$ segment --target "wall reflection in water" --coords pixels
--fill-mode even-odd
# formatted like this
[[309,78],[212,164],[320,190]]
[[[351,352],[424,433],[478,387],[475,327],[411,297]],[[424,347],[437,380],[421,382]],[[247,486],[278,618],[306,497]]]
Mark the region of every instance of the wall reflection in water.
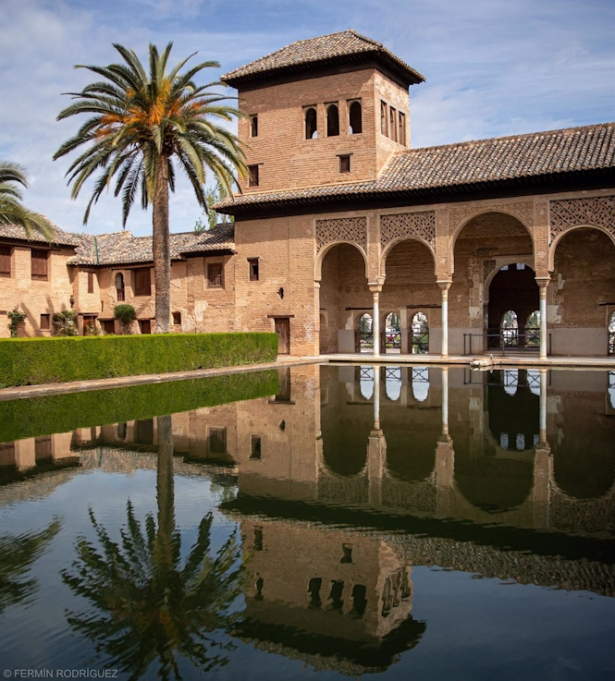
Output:
[[[241,527],[245,609],[231,629],[231,634],[255,646],[307,661],[321,669],[333,655],[348,674],[387,668],[399,653],[418,645],[428,624],[413,618],[413,566],[433,565],[522,582],[615,595],[612,547],[615,534],[615,417],[613,378],[608,372],[564,372],[518,369],[480,373],[461,368],[344,366],[282,368],[278,395],[173,415],[172,424],[175,474],[203,475],[233,489],[220,508]],[[69,476],[93,469],[130,472],[138,468],[155,468],[159,436],[156,420],[127,421],[63,434],[2,445],[0,505],[36,494],[48,494]]]

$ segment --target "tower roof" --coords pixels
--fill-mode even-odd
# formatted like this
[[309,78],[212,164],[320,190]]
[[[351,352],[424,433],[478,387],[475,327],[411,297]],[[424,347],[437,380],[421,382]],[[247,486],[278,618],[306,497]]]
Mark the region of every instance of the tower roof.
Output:
[[422,75],[400,59],[381,44],[350,29],[345,31],[305,40],[300,40],[234,70],[222,76],[222,80],[231,85],[238,87],[280,76],[298,74],[334,66],[363,64],[370,62],[374,62],[391,70],[408,85],[417,84],[425,80]]

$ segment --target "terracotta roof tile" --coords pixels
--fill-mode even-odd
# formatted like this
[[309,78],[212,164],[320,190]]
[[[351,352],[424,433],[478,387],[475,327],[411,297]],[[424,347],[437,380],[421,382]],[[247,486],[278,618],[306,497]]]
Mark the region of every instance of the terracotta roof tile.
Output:
[[220,202],[214,207],[221,212],[233,213],[235,207],[273,205],[290,205],[334,197],[404,193],[468,186],[553,175],[615,168],[615,122],[595,125],[514,136],[487,139],[441,146],[412,149],[395,155],[384,169],[377,180],[357,183],[337,184],[273,192],[250,193]]
[[28,237],[24,228],[13,225],[0,224],[0,239],[5,239],[15,241],[21,241],[41,245],[55,245],[76,246],[79,244],[78,235],[65,232],[54,226],[53,230],[54,234],[51,241],[49,241],[39,233],[34,232]]
[[276,74],[286,71],[297,71],[306,68],[313,69],[315,64],[348,60],[352,58],[374,58],[388,63],[404,73],[410,83],[418,83],[425,80],[422,75],[400,59],[381,44],[357,33],[353,29],[305,40],[298,41],[236,69],[222,76],[222,80],[232,85],[244,81],[261,77],[266,74]]

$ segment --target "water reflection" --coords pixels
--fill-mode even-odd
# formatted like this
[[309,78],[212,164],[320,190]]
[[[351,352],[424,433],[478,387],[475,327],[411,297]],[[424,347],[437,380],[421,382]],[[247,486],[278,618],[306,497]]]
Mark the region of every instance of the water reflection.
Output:
[[[68,620],[74,632],[92,640],[104,663],[137,679],[154,668],[159,678],[181,678],[177,657],[184,656],[200,671],[209,671],[228,662],[229,642],[223,643],[214,635],[217,630],[228,628],[236,617],[229,610],[241,590],[241,571],[237,566],[239,550],[234,533],[213,556],[211,552],[212,515],[208,514],[200,521],[197,540],[183,561],[181,533],[176,532],[174,517],[173,436],[171,416],[157,417],[157,524],[151,514],[141,524],[128,500],[126,524],[120,531],[122,540],[115,543],[90,509],[90,519],[96,534],[96,543],[79,537],[75,546],[77,557],[70,570],[62,570],[62,577],[73,593],[86,599],[98,614],[69,612]],[[148,444],[154,441],[153,423],[146,428]]]
[[[175,655],[182,655],[204,670],[234,658],[230,649],[215,649],[214,642],[242,641],[246,648],[353,675],[386,670],[397,664],[401,653],[419,647],[431,622],[425,602],[417,613],[418,570],[433,566],[503,580],[615,596],[615,424],[611,376],[605,372],[552,372],[520,369],[504,372],[469,372],[461,368],[353,366],[298,367],[285,376],[278,395],[194,410],[157,420],[126,418],[118,425],[79,429],[70,435],[50,436],[51,457],[70,454],[77,462],[69,475],[100,470],[130,472],[146,466],[157,471],[158,516],[139,519],[129,504],[120,542],[93,516],[96,538],[77,541],[75,565],[63,571],[65,583],[91,603],[88,613],[72,607],[71,624],[78,635],[91,638],[110,660],[137,678],[155,656],[165,675],[174,675]],[[219,509],[238,529],[216,554],[212,552],[213,515],[201,519],[196,542],[188,552],[174,518],[173,474],[212,480],[221,486]],[[15,500],[15,483],[0,487],[0,506]],[[33,475],[24,485],[43,484],[43,475]],[[36,445],[14,442],[13,451]],[[212,628],[226,636],[211,636]]]

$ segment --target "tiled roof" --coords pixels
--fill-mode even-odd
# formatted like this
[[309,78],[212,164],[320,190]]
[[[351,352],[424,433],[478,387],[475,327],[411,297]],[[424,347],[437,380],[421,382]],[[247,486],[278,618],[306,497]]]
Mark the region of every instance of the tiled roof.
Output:
[[[135,237],[128,231],[97,235],[78,233],[68,233],[56,228],[53,245],[75,246],[75,255],[67,259],[70,265],[124,265],[153,262],[152,237]],[[221,223],[211,230],[202,232],[174,233],[170,235],[171,260],[177,260],[188,254],[227,251],[234,252],[234,225],[230,223]],[[17,241],[43,245],[48,243],[41,235],[34,234],[28,239],[23,228],[14,226],[0,225],[0,240]]]
[[[78,236],[81,242],[76,251],[76,255],[69,259],[70,265],[124,265],[153,262],[152,237],[136,237],[127,231],[94,236],[82,234]],[[206,232],[170,233],[171,260],[178,260],[187,254],[223,251],[234,251],[234,225],[230,223],[223,223]]]
[[531,183],[532,179],[615,169],[615,122],[596,125],[438,146],[413,149],[395,155],[383,170],[379,178],[373,181],[330,185],[272,192],[250,193],[225,200],[215,206],[218,211],[232,214],[244,207],[284,206],[321,202],[338,197],[347,199],[382,195],[403,194],[428,195],[447,190],[465,188],[470,190],[513,181]]
[[77,246],[79,243],[78,235],[65,232],[54,226],[53,231],[54,233],[51,241],[49,241],[39,233],[34,231],[28,236],[24,228],[12,225],[0,224],[0,239],[5,239],[13,241],[27,242],[42,245],[54,245]]
[[232,85],[259,79],[266,75],[275,75],[285,72],[296,72],[314,68],[318,64],[326,65],[334,63],[363,61],[369,59],[375,59],[388,65],[404,75],[409,83],[419,83],[425,80],[423,76],[387,49],[382,44],[361,35],[351,29],[346,31],[295,42],[274,52],[236,69],[222,76],[222,80]]

